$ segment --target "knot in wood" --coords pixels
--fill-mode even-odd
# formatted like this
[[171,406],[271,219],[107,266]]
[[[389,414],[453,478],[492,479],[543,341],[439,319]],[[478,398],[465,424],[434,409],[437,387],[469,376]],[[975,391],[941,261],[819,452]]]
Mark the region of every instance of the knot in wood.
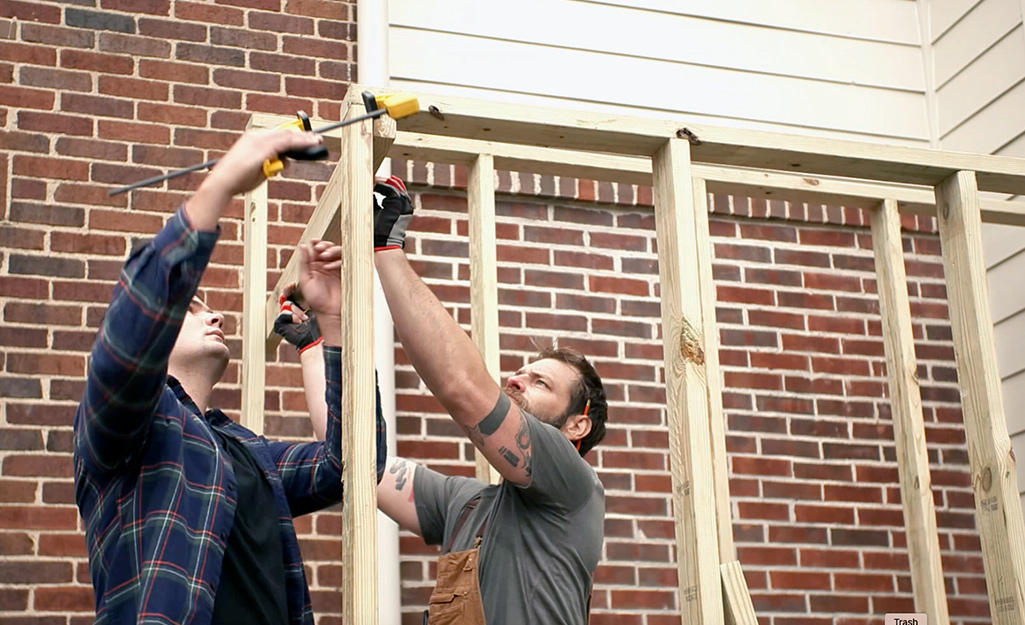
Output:
[[680,348],[681,354],[685,361],[691,362],[697,365],[703,365],[706,361],[699,334],[693,326],[684,318],[682,322],[680,341]]

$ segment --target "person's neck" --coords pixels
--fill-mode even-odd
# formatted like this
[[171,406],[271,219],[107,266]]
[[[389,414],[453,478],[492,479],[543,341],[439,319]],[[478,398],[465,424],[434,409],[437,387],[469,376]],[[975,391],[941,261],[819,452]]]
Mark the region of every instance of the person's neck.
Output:
[[195,404],[201,413],[205,413],[209,404],[215,382],[212,376],[198,368],[190,368],[183,370],[175,370],[169,369],[168,373],[179,381],[182,387]]

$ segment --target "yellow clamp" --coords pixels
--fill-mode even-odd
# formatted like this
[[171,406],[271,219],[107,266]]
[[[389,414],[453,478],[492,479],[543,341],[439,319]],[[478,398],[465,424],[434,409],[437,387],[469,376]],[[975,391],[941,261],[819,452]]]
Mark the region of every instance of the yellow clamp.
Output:
[[398,119],[419,113],[419,103],[415,96],[407,94],[388,94],[374,97],[377,106],[386,110],[388,115],[394,119]]
[[[312,128],[309,119],[304,113],[299,113],[297,118],[278,127],[280,129],[284,129],[293,128],[300,131],[310,131]],[[272,159],[266,159],[263,164],[262,170],[266,178],[271,178],[284,169],[284,163],[280,159],[276,157]]]

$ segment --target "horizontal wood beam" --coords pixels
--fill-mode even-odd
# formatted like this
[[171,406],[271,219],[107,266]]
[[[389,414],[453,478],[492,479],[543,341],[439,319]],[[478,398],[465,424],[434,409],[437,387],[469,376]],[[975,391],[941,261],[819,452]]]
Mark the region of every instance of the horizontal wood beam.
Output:
[[[980,190],[1025,195],[1025,159],[960,153],[946,151],[691,124],[684,121],[630,117],[617,115],[417,93],[421,113],[399,120],[398,127],[403,131],[522,144],[540,147],[590,151],[649,157],[671,137],[688,138],[691,142],[692,161],[701,163],[788,171],[811,175],[834,176],[934,186],[960,170],[976,171]],[[371,89],[376,94],[397,93],[393,90]],[[363,88],[354,84],[349,91],[361,92]]]
[[[468,165],[481,153],[493,155],[496,169],[645,185],[652,185],[650,158],[554,149],[540,149],[529,146],[471,139],[447,137],[399,131],[389,156],[393,158]],[[933,187],[872,183],[695,163],[692,168],[694,175],[706,180],[709,192],[760,198],[862,208],[874,210],[885,198],[896,199],[903,214],[935,215],[935,195]],[[1025,202],[982,199],[983,222],[1025,226]]]

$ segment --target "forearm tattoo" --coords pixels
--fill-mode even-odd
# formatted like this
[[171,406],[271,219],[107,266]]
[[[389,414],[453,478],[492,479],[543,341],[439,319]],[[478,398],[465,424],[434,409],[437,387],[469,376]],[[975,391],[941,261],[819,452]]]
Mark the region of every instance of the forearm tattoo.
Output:
[[388,469],[391,474],[396,475],[395,482],[395,491],[402,491],[407,482],[409,470],[407,464],[404,460],[398,460]]
[[521,422],[516,437],[516,444],[522,454],[524,462],[524,471],[528,476],[532,476],[531,449],[531,441],[529,429],[528,417],[520,411]]

